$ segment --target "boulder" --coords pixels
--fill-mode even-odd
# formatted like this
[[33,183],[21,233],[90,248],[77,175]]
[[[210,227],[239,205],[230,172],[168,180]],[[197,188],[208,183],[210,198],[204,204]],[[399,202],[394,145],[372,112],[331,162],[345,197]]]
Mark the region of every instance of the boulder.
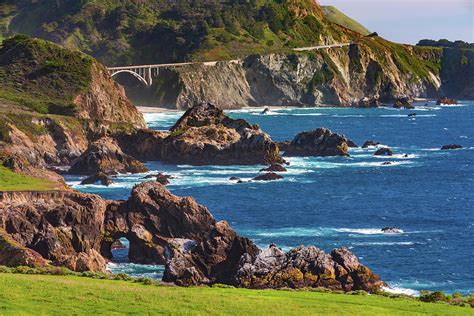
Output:
[[350,140],[343,135],[335,133],[328,129],[324,128],[319,128],[311,131],[299,133],[291,142],[285,150],[284,156],[348,156],[348,151]]
[[104,137],[92,143],[86,151],[78,158],[74,161],[69,171],[70,174],[75,174],[88,175],[95,174],[100,172],[105,174],[128,173],[139,173],[149,171],[141,162],[130,156],[122,152],[122,151],[118,144],[114,139],[108,137]]
[[396,100],[393,107],[396,108],[400,109],[403,108],[408,109],[412,109],[416,108],[412,105],[411,101],[412,102],[409,98],[403,97],[405,98],[400,98]]
[[242,180],[238,177],[233,176],[228,179],[231,181],[240,181]]
[[447,144],[449,145],[445,145],[441,147],[441,150],[445,150],[462,149],[463,147],[463,146],[456,144]]
[[315,247],[307,247],[301,246],[293,249],[286,253],[274,245],[270,245],[270,247],[253,255],[245,254],[240,259],[237,272],[234,277],[234,282],[237,286],[256,289],[273,288],[292,288],[323,287],[335,290],[350,291],[357,290],[376,291],[386,284],[369,269],[361,264],[355,256],[345,248],[336,249],[330,255]]
[[436,105],[457,105],[458,103],[456,99],[452,99],[445,96],[438,98]]
[[417,113],[410,113],[409,112],[408,117],[416,117],[417,115]]
[[225,115],[223,111],[209,103],[201,103],[188,110],[171,129],[169,135],[162,141],[160,153],[160,159],[168,162],[198,165],[218,164],[219,165],[238,164],[242,165],[283,163],[283,159],[279,155],[278,147],[267,134],[262,131],[257,125],[252,125],[241,119],[233,119]]
[[382,104],[381,103],[379,100],[379,98],[373,97],[364,97],[363,99],[359,100],[358,104],[357,102],[357,107],[364,108],[369,108],[378,107]]
[[95,184],[98,183],[104,186],[108,186],[113,183],[113,182],[107,174],[100,172],[88,177],[81,182],[81,185]]
[[170,183],[169,180],[170,178],[171,180],[172,176],[166,174],[160,173],[156,176],[156,181],[163,185],[168,185]]
[[381,148],[376,151],[375,151],[374,155],[381,156],[385,155],[388,156],[393,156],[393,152],[390,148],[386,147],[383,147]]
[[376,147],[381,143],[371,140],[366,141],[363,145],[362,148]]
[[287,172],[287,169],[280,164],[272,164],[272,165],[266,168],[261,169],[260,172]]
[[270,181],[282,179],[284,178],[280,175],[276,173],[272,172],[268,172],[258,176],[253,179],[255,181]]
[[392,165],[392,162],[386,161],[381,164],[383,165]]

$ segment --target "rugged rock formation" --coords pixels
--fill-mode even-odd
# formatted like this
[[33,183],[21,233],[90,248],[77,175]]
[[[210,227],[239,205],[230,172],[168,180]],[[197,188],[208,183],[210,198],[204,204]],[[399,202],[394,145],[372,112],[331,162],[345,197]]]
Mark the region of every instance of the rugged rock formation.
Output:
[[363,148],[375,147],[379,145],[380,143],[376,141],[370,140],[369,140],[365,142],[362,147]]
[[[20,247],[32,250],[35,258],[37,252],[43,259],[32,260],[28,265],[44,264],[45,260],[49,260],[52,264],[67,267],[75,271],[104,271],[106,262],[98,252],[103,237],[104,217],[108,203],[98,196],[68,191],[55,191],[42,193],[28,192],[0,192],[0,230],[4,230],[13,241]],[[4,255],[10,256],[9,252]]]
[[86,151],[78,158],[74,161],[69,171],[72,174],[80,174],[89,175],[97,173],[111,174],[122,173],[137,173],[149,171],[141,162],[130,156],[123,153],[121,149],[115,140],[107,137],[104,137],[92,143]]
[[367,97],[362,98],[364,99],[359,100],[358,104],[357,102],[357,107],[366,108],[380,107],[381,103],[378,98],[374,97],[371,98]]
[[244,120],[234,120],[225,115],[223,111],[211,104],[205,102],[196,105],[185,113],[171,129],[169,133],[146,130],[141,130],[130,133],[122,133],[114,135],[124,152],[140,159],[149,160],[160,160],[172,163],[183,163],[197,165],[217,164],[221,165],[234,164],[267,164],[280,163],[284,161],[279,155],[278,147],[267,134],[262,131],[257,125],[250,125]]
[[390,148],[386,147],[383,147],[381,148],[376,151],[375,151],[374,155],[379,156],[387,155],[388,156],[393,156],[393,152]]
[[408,109],[412,109],[416,108],[412,105],[412,101],[409,98],[405,97],[404,98],[400,98],[396,100],[393,107],[396,108],[400,109],[403,108]]
[[271,181],[276,180],[283,179],[283,176],[280,175],[274,172],[269,172],[258,176],[253,179],[255,181]]
[[454,105],[458,104],[457,100],[449,98],[445,96],[438,98],[436,105]]
[[270,172],[287,172],[287,169],[280,164],[272,164],[272,165],[266,168],[261,169],[260,171],[263,172],[263,171]]
[[380,230],[384,233],[391,234],[399,234],[403,233],[403,230],[397,227],[385,227]]
[[441,150],[445,150],[462,149],[463,147],[463,146],[456,144],[450,144],[442,146]]
[[385,284],[369,269],[361,264],[355,255],[345,248],[336,249],[329,255],[315,247],[305,247],[301,246],[285,253],[274,245],[270,245],[268,249],[261,251],[254,256],[247,254],[243,255],[239,263],[239,268],[235,276],[235,282],[238,286],[252,288],[290,288],[323,287],[335,290],[349,291],[354,290],[363,290],[372,292]]
[[[120,238],[126,237],[130,242],[129,256],[130,262],[166,264],[164,280],[184,286],[202,284],[222,283],[246,287],[273,288],[285,287],[320,286],[344,290],[361,289],[372,291],[383,284],[377,276],[358,262],[357,258],[345,249],[336,250],[329,257],[314,247],[298,248],[285,255],[272,248],[279,260],[274,264],[265,251],[261,252],[251,241],[236,234],[225,221],[216,222],[207,209],[188,197],[182,198],[173,195],[157,182],[145,182],[134,187],[128,201],[106,201],[98,196],[70,191],[0,193],[0,264],[40,266],[49,264],[67,267],[75,271],[105,271],[105,258],[112,258],[111,250]],[[305,275],[305,280],[301,281],[300,275]]]
[[284,156],[348,156],[349,143],[354,144],[343,135],[335,133],[325,128],[319,128],[311,131],[299,133],[291,142],[289,145],[284,147]]
[[108,175],[102,172],[100,172],[88,177],[85,179],[81,181],[81,185],[83,185],[94,184],[99,183],[104,186],[108,186],[112,184],[113,182]]

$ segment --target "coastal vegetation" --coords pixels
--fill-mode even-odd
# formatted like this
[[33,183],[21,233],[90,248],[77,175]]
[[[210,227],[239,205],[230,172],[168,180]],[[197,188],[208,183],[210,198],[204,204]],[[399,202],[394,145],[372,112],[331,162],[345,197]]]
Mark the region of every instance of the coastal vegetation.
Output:
[[16,173],[7,168],[3,166],[0,166],[0,191],[30,191],[44,191],[54,189],[54,184],[46,180],[33,177]]
[[170,314],[200,314],[259,315],[271,312],[278,315],[301,314],[377,315],[423,314],[436,315],[472,315],[472,308],[452,306],[445,302],[431,303],[422,302],[418,299],[394,295],[387,297],[380,295],[367,295],[362,292],[344,294],[327,292],[322,290],[305,291],[283,290],[252,290],[240,289],[224,286],[183,288],[179,287],[157,285],[149,279],[125,280],[118,278],[114,280],[106,279],[101,275],[90,275],[86,277],[74,276],[0,273],[0,310],[3,315],[18,314],[27,314],[34,310],[36,314],[74,314],[78,315],[103,314],[155,314],[159,313]]

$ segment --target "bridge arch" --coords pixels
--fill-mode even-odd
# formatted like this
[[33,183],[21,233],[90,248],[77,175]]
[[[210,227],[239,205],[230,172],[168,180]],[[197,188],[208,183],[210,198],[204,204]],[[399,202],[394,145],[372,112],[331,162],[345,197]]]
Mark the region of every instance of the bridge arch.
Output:
[[121,73],[128,73],[132,75],[136,78],[141,82],[147,86],[149,86],[149,84],[145,78],[143,77],[138,73],[132,70],[126,69],[121,69],[123,70],[118,70],[114,71],[111,73],[111,77],[113,77]]

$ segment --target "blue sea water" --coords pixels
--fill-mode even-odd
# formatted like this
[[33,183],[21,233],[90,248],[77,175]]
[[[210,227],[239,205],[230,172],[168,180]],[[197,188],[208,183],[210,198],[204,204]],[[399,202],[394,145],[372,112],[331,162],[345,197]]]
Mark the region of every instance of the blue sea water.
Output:
[[[285,249],[301,245],[315,245],[326,251],[345,245],[360,257],[362,262],[371,268],[393,287],[417,290],[443,290],[449,292],[474,292],[474,163],[474,102],[463,102],[458,106],[437,106],[431,102],[426,106],[419,104],[415,110],[334,108],[274,108],[266,115],[260,115],[261,109],[246,109],[227,112],[233,118],[242,118],[257,124],[277,141],[292,139],[299,132],[324,126],[344,134],[361,146],[365,140],[373,139],[395,150],[395,156],[382,158],[373,156],[374,149],[351,149],[349,157],[309,157],[288,159],[291,163],[282,181],[237,184],[228,180],[233,175],[247,180],[255,177],[262,166],[203,166],[171,165],[158,162],[147,162],[152,172],[165,172],[175,176],[169,188],[174,194],[194,197],[198,202],[207,206],[216,218],[227,220],[238,233],[251,239],[261,247],[274,243]],[[81,191],[96,193],[111,199],[126,199],[133,185],[143,180],[141,175],[121,175],[113,185],[107,188],[92,185],[80,186],[78,177],[67,177],[68,182]],[[135,265],[126,262],[126,249],[116,253],[117,261],[109,266],[112,271],[160,278],[163,267]],[[183,112],[145,113],[149,126],[156,129],[169,129]],[[400,227],[405,232],[401,234],[382,234],[380,229],[387,226]],[[441,151],[440,146],[455,143],[465,146],[462,150]],[[406,115],[413,112],[418,114],[413,118]],[[392,165],[382,165],[389,160]]]

